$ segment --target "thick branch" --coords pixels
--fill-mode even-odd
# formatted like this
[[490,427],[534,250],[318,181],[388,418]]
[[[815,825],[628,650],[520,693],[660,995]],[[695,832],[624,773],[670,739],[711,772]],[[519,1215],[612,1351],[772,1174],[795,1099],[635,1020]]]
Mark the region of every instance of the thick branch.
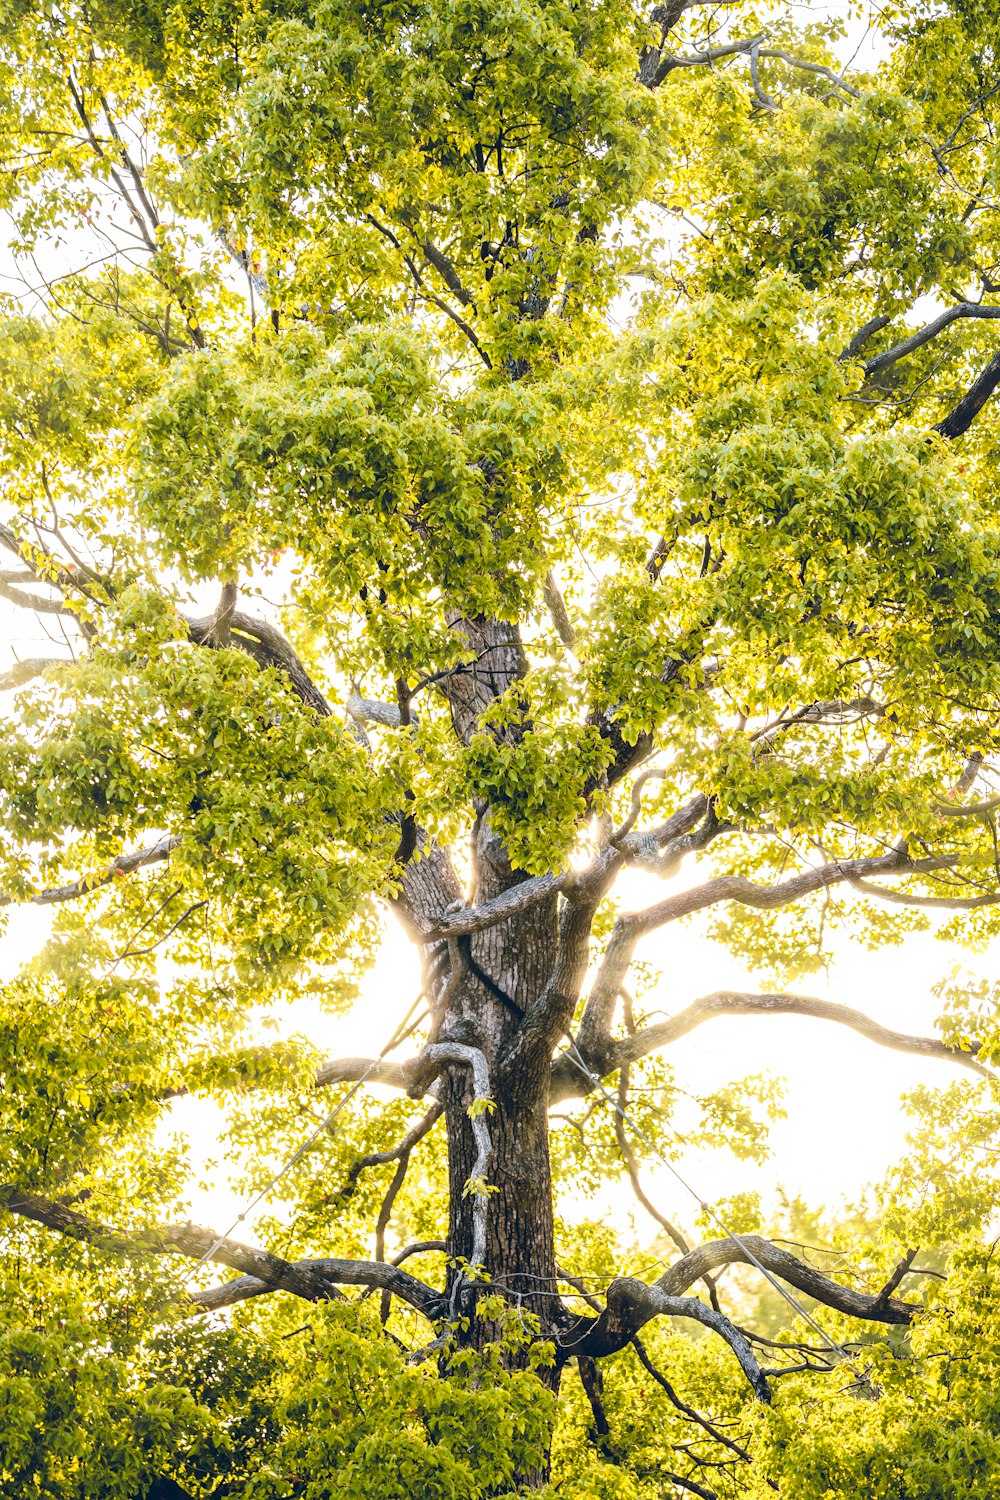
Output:
[[457,1065],[469,1068],[473,1085],[473,1100],[470,1112],[471,1127],[477,1151],[469,1181],[465,1185],[464,1191],[473,1197],[473,1235],[469,1260],[471,1268],[484,1267],[486,1256],[488,1204],[487,1173],[494,1153],[485,1115],[492,1104],[489,1070],[484,1053],[478,1048],[454,1042],[431,1044],[412,1062],[404,1066],[410,1081],[410,1094],[417,1096],[425,1091],[430,1080],[438,1075],[445,1067]]
[[[294,650],[276,628],[234,609],[228,618],[228,634],[224,644],[242,650],[262,666],[275,668],[287,677],[293,689],[303,702],[323,716],[331,716],[332,710],[327,700],[313,682]],[[199,645],[216,646],[223,644],[216,636],[220,613],[205,618],[187,621],[191,640]],[[230,602],[226,597],[221,609],[226,610]]]
[[[623,984],[637,941],[645,934],[671,922],[726,901],[733,901],[762,910],[779,909],[812,893],[864,876],[897,873],[928,873],[954,864],[954,856],[942,856],[912,861],[904,850],[894,850],[885,855],[834,862],[814,868],[773,884],[757,884],[743,876],[721,876],[655,904],[643,911],[625,914],[616,921],[594,988],[603,1009],[613,1003]],[[604,1034],[602,1028],[597,1030],[598,1040]]]
[[59,659],[49,658],[27,658],[17,663],[6,672],[0,675],[0,691],[12,690],[25,684],[40,675],[50,667],[62,664]]
[[711,1329],[729,1344],[756,1396],[765,1403],[770,1400],[769,1387],[748,1338],[723,1315],[695,1298],[682,1296],[666,1291],[659,1281],[651,1287],[634,1278],[624,1277],[612,1282],[608,1289],[606,1307],[596,1319],[581,1319],[560,1338],[557,1347],[562,1358],[582,1355],[599,1358],[616,1352],[629,1343],[641,1327],[657,1316],[690,1318]]
[[840,1285],[789,1252],[758,1235],[742,1235],[701,1245],[673,1265],[657,1280],[656,1285],[671,1296],[678,1296],[709,1271],[732,1264],[753,1265],[752,1257],[770,1273],[817,1301],[851,1317],[902,1325],[908,1324],[920,1309],[918,1305],[876,1295],[860,1293]]
[[991,906],[1000,902],[1000,893],[985,893],[975,897],[967,897],[923,896],[884,888],[859,879],[855,879],[850,882],[852,887],[862,893],[893,904],[922,908],[950,910],[973,910]]
[[1000,354],[996,354],[989,362],[950,413],[934,426],[933,430],[949,440],[959,437],[967,431],[986,403],[1000,384]]
[[722,1315],[694,1298],[681,1295],[697,1280],[719,1267],[735,1264],[759,1266],[815,1300],[854,1318],[900,1325],[908,1324],[921,1308],[880,1293],[871,1296],[840,1285],[811,1266],[759,1236],[747,1235],[713,1242],[698,1247],[668,1269],[651,1287],[633,1278],[618,1278],[608,1289],[606,1307],[596,1319],[582,1318],[560,1339],[559,1348],[564,1357],[581,1354],[599,1357],[619,1351],[651,1318],[661,1315],[693,1318],[712,1329],[730,1345],[755,1393],[762,1401],[770,1400],[767,1382],[747,1338]]
[[576,640],[575,633],[564,600],[553,573],[550,569],[546,574],[543,583],[543,592],[547,607],[558,634],[564,645],[571,651],[575,648]]
[[573,883],[577,877],[570,870],[557,874],[552,873],[528,879],[508,888],[495,897],[474,907],[465,907],[436,918],[422,934],[422,941],[438,941],[477,933],[507,921],[544,901]]
[[427,1113],[410,1128],[396,1146],[377,1152],[370,1153],[355,1160],[350,1166],[344,1184],[334,1196],[342,1200],[350,1198],[355,1192],[358,1179],[364,1170],[407,1158],[415,1145],[428,1134],[443,1112],[444,1105],[435,1102]]
[[[198,1262],[213,1261],[242,1272],[240,1295],[228,1294],[234,1302],[263,1290],[284,1290],[310,1301],[329,1299],[331,1285],[353,1285],[387,1289],[432,1320],[442,1315],[442,1296],[406,1272],[387,1263],[347,1260],[306,1260],[291,1263],[269,1252],[214,1234],[210,1229],[188,1224],[124,1232],[86,1217],[76,1210],[9,1185],[0,1191],[6,1211],[37,1223],[66,1236],[122,1256],[179,1254]],[[230,1289],[194,1295],[203,1307],[225,1305],[219,1294]],[[248,1289],[251,1281],[259,1283],[257,1290]]]
[[963,302],[947,309],[921,329],[887,350],[866,360],[864,366],[866,376],[872,376],[909,355],[933,340],[953,322],[963,319],[1000,319],[1000,306],[994,306]]
[[69,618],[75,618],[73,610],[59,600],[48,599],[35,594],[26,594],[15,588],[0,582],[0,597],[17,606],[41,614],[56,615]]
[[316,1074],[315,1087],[323,1087],[348,1082],[356,1082],[363,1078],[370,1082],[405,1090],[410,1087],[410,1081],[404,1071],[403,1065],[362,1057],[332,1059],[321,1065]]

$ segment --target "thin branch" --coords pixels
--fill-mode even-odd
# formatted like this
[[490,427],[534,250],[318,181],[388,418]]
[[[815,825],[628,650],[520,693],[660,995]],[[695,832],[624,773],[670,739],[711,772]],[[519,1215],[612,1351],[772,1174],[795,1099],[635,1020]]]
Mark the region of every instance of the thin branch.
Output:
[[29,896],[21,897],[0,894],[0,907],[15,904],[51,905],[81,897],[117,879],[129,876],[139,869],[168,859],[171,853],[180,843],[179,837],[165,835],[154,845],[119,856],[102,871],[81,877],[78,881],[62,887],[47,889]]
[[783,61],[789,66],[824,77],[837,88],[842,90],[853,98],[860,99],[862,96],[861,92],[845,82],[842,74],[835,72],[829,67],[799,58],[781,49],[771,48],[759,48],[759,56],[776,59]]
[[796,1015],[829,1021],[848,1027],[881,1046],[894,1050],[956,1063],[988,1078],[995,1076],[969,1052],[934,1038],[909,1035],[886,1028],[858,1010],[817,998],[782,993],[756,994],[722,991],[700,998],[668,1020],[652,1025],[617,1043],[609,1060],[608,1071],[626,1065],[676,1041],[711,1018],[730,1015]]
[[889,325],[892,320],[891,316],[887,314],[881,314],[872,318],[861,327],[838,357],[839,362],[845,362],[855,359],[869,339]]
[[[370,1153],[355,1160],[348,1170],[346,1179],[342,1187],[330,1197],[346,1202],[356,1191],[358,1179],[363,1171],[379,1165],[385,1165],[408,1156],[416,1144],[428,1134],[443,1112],[444,1106],[436,1101],[428,1112],[409,1129],[397,1145],[382,1151]],[[378,1079],[380,1083],[386,1080]]]
[[746,1450],[713,1425],[708,1419],[681,1399],[670,1382],[653,1363],[637,1334],[630,1342],[644,1368],[665,1392],[672,1405],[680,1412],[698,1425],[715,1441],[728,1448],[746,1462],[751,1462],[750,1456]]
[[549,613],[558,634],[564,645],[571,651],[575,648],[576,636],[562,595],[552,570],[548,570],[543,581],[543,593]]
[[627,1062],[620,1068],[618,1089],[619,1109],[613,1116],[617,1144],[626,1167],[634,1194],[639,1202],[664,1231],[682,1254],[687,1254],[690,1248],[682,1233],[670,1221],[657,1210],[645,1193],[641,1185],[636,1157],[627,1137],[624,1120],[629,1078],[629,1070]]
[[919,1248],[915,1247],[907,1250],[896,1265],[887,1281],[877,1295],[877,1301],[884,1304],[898,1287],[910,1270],[912,1264],[918,1253]]
[[427,1240],[415,1242],[407,1246],[393,1257],[390,1263],[394,1266],[398,1266],[413,1255],[434,1252],[447,1253],[447,1243],[443,1240]]

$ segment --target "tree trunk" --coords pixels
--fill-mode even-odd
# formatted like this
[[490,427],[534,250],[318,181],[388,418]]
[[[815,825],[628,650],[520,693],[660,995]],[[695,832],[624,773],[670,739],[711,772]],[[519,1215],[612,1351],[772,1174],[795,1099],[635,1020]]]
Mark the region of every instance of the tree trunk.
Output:
[[[491,1283],[513,1305],[538,1317],[544,1331],[555,1330],[554,1311],[558,1307],[548,1135],[549,1059],[505,1066],[505,1053],[517,1029],[522,1011],[540,994],[551,970],[556,948],[556,896],[549,901],[473,937],[461,948],[462,974],[442,1023],[440,1037],[480,1048],[486,1057],[495,1109],[487,1116],[494,1156],[490,1163],[486,1269]],[[472,1254],[474,1198],[464,1193],[477,1157],[468,1111],[472,1098],[472,1080],[464,1070],[450,1069],[445,1085],[449,1164],[449,1256],[466,1262]],[[486,829],[478,842],[481,854],[476,902],[486,900],[523,877],[512,877],[499,845]],[[496,1336],[496,1325],[473,1316],[467,1337],[477,1347]],[[459,1270],[453,1267],[448,1275],[453,1286]]]

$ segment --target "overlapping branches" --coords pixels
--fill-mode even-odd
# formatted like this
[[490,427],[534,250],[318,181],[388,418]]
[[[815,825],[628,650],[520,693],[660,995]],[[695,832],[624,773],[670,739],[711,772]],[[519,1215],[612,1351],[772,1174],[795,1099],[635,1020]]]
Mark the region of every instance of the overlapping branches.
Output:
[[212,1261],[243,1273],[239,1282],[214,1292],[191,1294],[195,1303],[209,1310],[264,1292],[282,1290],[310,1301],[329,1300],[333,1288],[344,1285],[386,1289],[433,1320],[444,1312],[440,1294],[403,1270],[386,1262],[332,1259],[289,1262],[271,1253],[216,1234],[210,1230],[190,1223],[124,1231],[88,1218],[76,1209],[8,1184],[0,1190],[0,1205],[10,1213],[107,1252],[129,1258],[177,1254],[200,1263]]

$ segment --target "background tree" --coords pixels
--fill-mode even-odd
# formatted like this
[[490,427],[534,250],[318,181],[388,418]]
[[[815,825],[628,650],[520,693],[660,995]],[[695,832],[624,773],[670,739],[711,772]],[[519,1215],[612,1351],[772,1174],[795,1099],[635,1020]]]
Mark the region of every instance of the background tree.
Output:
[[[942,907],[971,938],[992,935],[1000,884],[992,786],[1000,720],[1000,539],[995,513],[998,27],[992,4],[887,12],[888,59],[870,76],[840,68],[831,29],[739,4],[670,3],[647,13],[622,0],[47,3],[2,5],[2,193],[33,292],[6,303],[1,337],[4,600],[36,612],[64,642],[56,658],[18,663],[0,753],[2,899],[58,907],[51,941],[4,990],[5,1417],[0,1476],[9,1493],[484,1496],[545,1486],[584,1496],[996,1493],[994,1268],[981,1238],[994,1210],[993,993],[955,989],[938,1039],[891,1033],[854,1010],[796,993],[677,995],[672,1019],[647,1021],[632,1003],[630,969],[646,935],[708,909],[735,950],[789,982],[816,965],[817,934],[845,921],[888,943]],[[695,1246],[658,1214],[675,1259],[660,1276],[623,1256],[608,1230],[562,1223],[552,1190],[626,1170],[641,1200],[643,1158],[677,1148],[664,1050],[691,1027],[728,1013],[805,1015],[962,1066],[977,1079],[921,1101],[926,1131],[843,1265],[772,1241],[743,1204]],[[343,1008],[377,949],[387,907],[420,951],[422,995],[381,1055],[325,1060],[305,1039],[263,1040],[289,998]],[[173,1099],[200,1092],[224,1102],[247,1191],[274,1204],[260,1248],[182,1221],[187,1163],[155,1133]],[[752,1079],[704,1100],[693,1138],[759,1152],[771,1085]],[[724,1307],[713,1273],[749,1263],[822,1310],[828,1344],[735,1290]],[[669,882],[651,906],[621,911],[615,882],[633,868]],[[204,1286],[209,1261],[238,1275]]]

